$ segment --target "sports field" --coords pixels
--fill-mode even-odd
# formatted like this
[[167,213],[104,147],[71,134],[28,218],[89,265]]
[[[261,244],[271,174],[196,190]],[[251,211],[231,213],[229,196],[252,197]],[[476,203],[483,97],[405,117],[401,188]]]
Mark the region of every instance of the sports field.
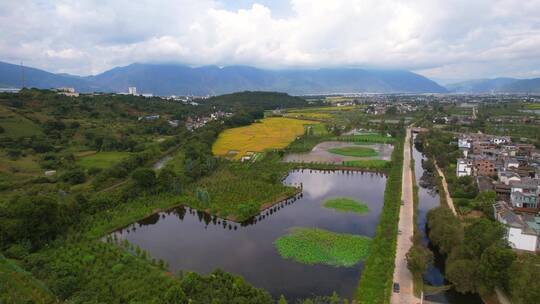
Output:
[[279,149],[284,148],[296,138],[304,133],[305,125],[313,124],[313,121],[276,117],[262,119],[259,123],[254,123],[248,126],[228,129],[221,133],[212,148],[213,154],[223,156],[228,155],[232,156],[231,151],[238,151],[232,158],[239,159],[248,152],[261,152],[267,149]]

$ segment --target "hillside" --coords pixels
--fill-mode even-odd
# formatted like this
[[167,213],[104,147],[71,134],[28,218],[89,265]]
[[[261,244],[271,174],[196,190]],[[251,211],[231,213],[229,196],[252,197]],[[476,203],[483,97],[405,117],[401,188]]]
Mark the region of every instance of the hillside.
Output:
[[[373,70],[346,68],[303,70],[267,70],[244,66],[231,66],[222,68],[215,66],[191,67],[179,65],[151,64],[133,64],[123,67],[117,67],[95,76],[81,77],[63,74],[55,74],[37,69],[24,67],[25,86],[40,88],[73,87],[82,92],[94,91],[125,92],[129,86],[136,86],[139,92],[160,95],[218,95],[241,91],[278,91],[293,94],[317,94],[359,92],[390,93],[407,93],[446,92],[445,88],[422,76],[408,71],[398,70]],[[6,63],[0,63],[0,83],[4,86],[20,87],[22,82],[22,70],[20,66]]]
[[540,78],[526,79],[504,78],[497,78],[493,79],[478,79],[451,84],[446,86],[449,91],[461,93],[540,93]]

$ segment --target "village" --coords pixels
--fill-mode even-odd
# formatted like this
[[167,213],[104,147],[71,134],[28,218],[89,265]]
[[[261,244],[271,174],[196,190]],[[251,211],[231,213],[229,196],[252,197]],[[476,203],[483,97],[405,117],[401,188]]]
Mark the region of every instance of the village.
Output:
[[513,143],[510,137],[471,133],[461,135],[457,143],[464,156],[456,161],[456,177],[471,176],[475,177],[480,191],[494,190],[497,195],[497,201],[493,206],[495,219],[506,226],[507,230],[506,237],[510,246],[515,249],[534,252],[540,250],[540,209],[538,204],[540,193],[540,150],[531,144]]

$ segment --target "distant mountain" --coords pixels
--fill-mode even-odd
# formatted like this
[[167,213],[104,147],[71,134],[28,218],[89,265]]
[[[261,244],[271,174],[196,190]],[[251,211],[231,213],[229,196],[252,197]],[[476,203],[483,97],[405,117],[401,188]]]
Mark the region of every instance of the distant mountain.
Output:
[[481,79],[466,81],[448,85],[446,87],[450,92],[471,93],[540,93],[540,78],[526,79],[504,78],[496,78],[494,79]]
[[[118,67],[94,76],[82,77],[65,74],[55,74],[36,69],[24,67],[25,85],[29,87],[50,88],[66,86],[73,87],[82,92],[94,91],[125,92],[129,86],[136,86],[138,92],[160,95],[216,95],[248,90],[253,91],[278,91],[293,94],[315,94],[361,92],[388,93],[435,93],[446,92],[446,89],[425,77],[408,71],[398,70],[374,70],[341,68],[309,70],[266,70],[245,66],[231,66],[227,67],[207,66],[194,68],[180,65],[150,64],[132,64],[124,67]],[[21,66],[0,62],[0,84],[10,86],[21,87]]]

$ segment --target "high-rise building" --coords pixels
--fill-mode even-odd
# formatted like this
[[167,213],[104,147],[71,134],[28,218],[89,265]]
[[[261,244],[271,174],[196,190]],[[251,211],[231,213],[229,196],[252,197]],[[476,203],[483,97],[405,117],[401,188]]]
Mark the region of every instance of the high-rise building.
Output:
[[128,93],[131,95],[137,95],[137,91],[136,87],[129,87],[128,89]]

